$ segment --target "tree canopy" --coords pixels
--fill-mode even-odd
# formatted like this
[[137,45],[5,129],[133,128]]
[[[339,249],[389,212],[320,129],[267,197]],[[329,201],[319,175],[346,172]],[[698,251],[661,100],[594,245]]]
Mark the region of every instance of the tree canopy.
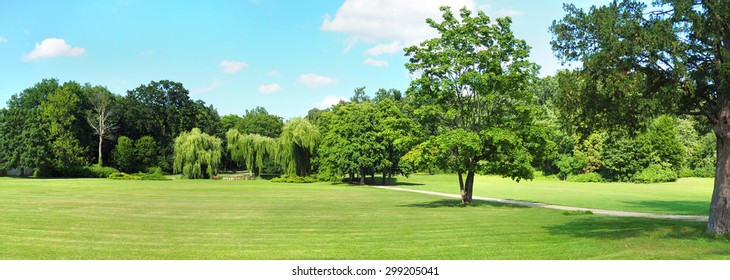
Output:
[[565,62],[581,61],[582,65],[573,75],[582,83],[575,87],[576,103],[583,112],[582,120],[597,125],[638,127],[649,119],[660,114],[671,113],[704,116],[713,127],[717,140],[717,169],[707,232],[711,234],[730,234],[730,144],[730,122],[726,121],[730,111],[730,74],[727,63],[730,59],[730,25],[726,24],[730,17],[730,2],[714,0],[667,0],[655,1],[655,9],[647,9],[646,4],[636,1],[622,0],[585,11],[572,5],[565,5],[566,17],[554,22],[551,28],[553,35],[552,47],[556,55]]
[[183,132],[175,139],[174,146],[174,161],[173,170],[177,173],[181,173],[182,177],[188,179],[211,178],[216,174],[221,160],[221,156],[222,148],[220,139],[202,132],[199,128],[194,128],[189,132]]
[[[537,134],[538,129],[534,124],[534,114],[537,109],[528,90],[530,83],[535,80],[538,66],[528,60],[530,47],[522,40],[515,38],[510,28],[512,21],[508,18],[499,18],[493,23],[487,15],[481,11],[474,17],[469,9],[462,8],[457,18],[448,7],[441,7],[443,21],[427,20],[428,24],[439,32],[439,36],[405,49],[410,61],[405,65],[411,73],[420,75],[411,84],[411,88],[408,92],[417,102],[424,112],[437,112],[438,125],[447,130],[439,131],[420,147],[422,154],[432,151],[432,155],[443,167],[454,171],[458,174],[462,198],[465,203],[471,203],[474,173],[492,173],[510,177],[516,180],[532,178],[532,155],[543,142]],[[466,180],[461,176],[466,173]]]

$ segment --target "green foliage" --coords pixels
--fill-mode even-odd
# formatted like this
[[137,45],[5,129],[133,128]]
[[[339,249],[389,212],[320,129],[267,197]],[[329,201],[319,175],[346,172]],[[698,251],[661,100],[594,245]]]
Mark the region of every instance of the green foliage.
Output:
[[273,178],[269,181],[276,183],[311,183],[318,182],[319,180],[313,177],[308,176],[306,177],[302,177],[294,175],[293,176],[287,175],[281,175],[283,176],[277,178]]
[[121,172],[117,173],[109,174],[108,179],[117,180],[139,180],[141,179],[137,176],[128,174],[123,172]]
[[378,128],[379,120],[376,115],[375,106],[370,102],[359,103],[350,102],[333,106],[333,111],[322,118],[326,118],[327,125],[320,149],[318,162],[320,166],[320,171],[334,176],[346,174],[361,174],[361,183],[364,183],[365,174],[369,174],[378,168],[385,155],[385,148],[378,138]]
[[604,182],[604,181],[603,177],[598,173],[592,172],[591,173],[587,173],[572,175],[567,176],[567,181],[574,182],[590,182],[597,183]]
[[499,18],[493,23],[487,15],[481,11],[475,16],[466,8],[461,9],[457,18],[448,7],[441,7],[443,21],[427,20],[428,24],[439,32],[439,36],[404,49],[410,61],[406,65],[410,72],[421,74],[411,84],[408,94],[422,120],[423,126],[433,126],[432,120],[438,123],[431,138],[403,158],[411,166],[424,165],[418,163],[434,160],[444,169],[467,174],[466,184],[459,183],[467,203],[470,198],[472,181],[475,172],[499,174],[516,180],[532,178],[534,155],[540,155],[545,142],[544,133],[536,126],[535,117],[539,108],[534,104],[532,94],[528,89],[536,78],[537,66],[528,60],[530,47],[524,41],[513,37],[510,18]]
[[640,134],[637,138],[638,142],[643,142],[643,147],[649,150],[646,154],[648,155],[649,163],[662,165],[676,171],[680,169],[684,160],[685,151],[680,140],[677,132],[675,123],[672,118],[665,116],[661,116],[652,122],[645,133]]
[[84,177],[103,178],[108,178],[111,174],[115,173],[119,173],[120,172],[116,169],[112,167],[105,167],[97,165],[91,165],[93,166],[88,166],[84,168],[87,174],[88,175]]
[[669,166],[663,166],[659,164],[652,164],[632,177],[632,181],[638,183],[651,183],[670,182],[675,182],[678,178],[678,174]]
[[601,157],[606,136],[605,133],[592,133],[584,141],[575,141],[579,143],[575,147],[573,152],[576,159],[581,162],[585,163],[580,172],[585,173],[597,172],[601,168],[602,162]]
[[283,122],[280,117],[268,113],[264,107],[257,107],[251,110],[246,110],[244,115],[239,119],[237,121],[235,127],[241,134],[256,134],[271,138],[278,138],[282,132],[283,126]]
[[173,170],[177,173],[181,173],[183,178],[192,179],[209,178],[216,174],[221,158],[221,140],[217,137],[202,133],[200,129],[195,128],[188,132],[183,132],[175,139],[174,148],[174,163]]
[[306,177],[312,173],[312,168],[311,161],[321,141],[321,136],[317,127],[305,119],[301,118],[292,118],[285,123],[283,127],[283,131],[277,142],[277,157],[280,164],[285,173],[290,176],[302,176]]
[[134,141],[128,137],[124,136],[120,136],[117,140],[117,144],[112,151],[112,162],[119,170],[127,172],[132,172],[137,170],[138,164],[136,157],[136,153],[134,145]]
[[139,168],[143,170],[150,167],[153,167],[158,164],[159,160],[159,148],[155,140],[150,136],[146,135],[135,141],[134,146],[134,155],[138,164],[140,165]]
[[630,181],[632,176],[643,169],[648,165],[647,149],[643,147],[643,142],[638,141],[634,138],[624,133],[613,133],[607,138],[602,155],[603,159],[602,173],[608,180],[626,182]]
[[268,137],[255,134],[251,134],[241,135],[237,129],[231,129],[226,134],[227,144],[227,148],[231,155],[231,159],[239,164],[245,164],[248,169],[257,175],[261,174],[267,161],[276,154],[277,150],[276,140]]
[[584,215],[592,215],[593,213],[592,211],[586,210],[578,210],[576,211],[563,211],[562,214],[567,216]]

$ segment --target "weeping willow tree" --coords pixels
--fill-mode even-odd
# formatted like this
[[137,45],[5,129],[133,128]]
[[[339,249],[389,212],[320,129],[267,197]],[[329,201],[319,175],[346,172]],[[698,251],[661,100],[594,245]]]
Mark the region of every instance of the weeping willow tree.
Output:
[[267,137],[256,134],[248,134],[244,135],[239,133],[238,129],[231,129],[226,133],[227,143],[228,141],[227,149],[230,151],[232,160],[239,164],[245,164],[248,169],[258,175],[262,172],[266,158],[273,157],[276,153],[276,141],[272,138]]
[[312,173],[311,159],[315,151],[321,140],[321,136],[316,126],[304,119],[300,118],[293,118],[285,123],[283,127],[283,132],[278,140],[277,157],[282,168],[287,175],[307,176]]
[[174,140],[174,163],[173,168],[175,173],[182,173],[182,177],[190,179],[209,178],[217,173],[217,169],[221,161],[221,139],[201,132],[199,128],[194,128],[189,132],[183,132]]

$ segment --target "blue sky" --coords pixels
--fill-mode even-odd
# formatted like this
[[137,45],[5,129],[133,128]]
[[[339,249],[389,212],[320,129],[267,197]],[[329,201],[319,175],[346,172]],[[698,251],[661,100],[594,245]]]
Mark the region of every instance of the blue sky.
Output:
[[[1,1],[0,6],[0,101],[3,107],[9,98],[45,78],[58,78],[62,83],[69,80],[106,86],[115,94],[126,95],[126,91],[151,81],[167,79],[183,83],[193,99],[201,99],[217,108],[220,114],[241,114],[247,109],[262,105],[271,113],[287,118],[304,115],[313,107],[324,108],[341,98],[350,98],[355,87],[365,86],[369,95],[379,88],[406,89],[411,80],[404,66],[403,46],[414,44],[434,35],[424,22],[427,17],[439,18],[438,5],[466,6],[474,10],[482,10],[491,16],[513,16],[513,33],[533,47],[531,59],[542,66],[542,76],[553,74],[560,66],[550,50],[548,28],[553,20],[563,16],[562,1],[454,0],[321,0],[315,1],[271,0],[209,1],[95,1]],[[575,1],[578,6],[602,5],[610,1]]]

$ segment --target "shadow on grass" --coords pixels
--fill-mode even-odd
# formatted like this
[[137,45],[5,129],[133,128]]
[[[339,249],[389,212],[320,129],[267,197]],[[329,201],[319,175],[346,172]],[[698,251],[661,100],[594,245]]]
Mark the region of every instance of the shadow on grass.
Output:
[[694,239],[711,238],[703,234],[707,223],[700,222],[680,221],[676,220],[620,217],[594,216],[577,219],[564,224],[545,227],[550,235],[564,235],[583,238],[608,239],[619,239],[632,238],[641,236],[658,235],[665,238],[684,239]]
[[645,211],[658,211],[667,212],[675,214],[692,215],[709,215],[709,200],[705,202],[699,201],[664,201],[649,200],[645,201],[621,201],[626,204],[638,206]]
[[461,208],[472,207],[483,207],[488,206],[488,207],[511,208],[527,208],[527,206],[500,203],[483,201],[474,200],[470,205],[463,204],[461,200],[455,199],[443,199],[441,200],[436,200],[427,202],[410,204],[405,205],[401,205],[401,207],[426,208],[453,208],[457,207]]

